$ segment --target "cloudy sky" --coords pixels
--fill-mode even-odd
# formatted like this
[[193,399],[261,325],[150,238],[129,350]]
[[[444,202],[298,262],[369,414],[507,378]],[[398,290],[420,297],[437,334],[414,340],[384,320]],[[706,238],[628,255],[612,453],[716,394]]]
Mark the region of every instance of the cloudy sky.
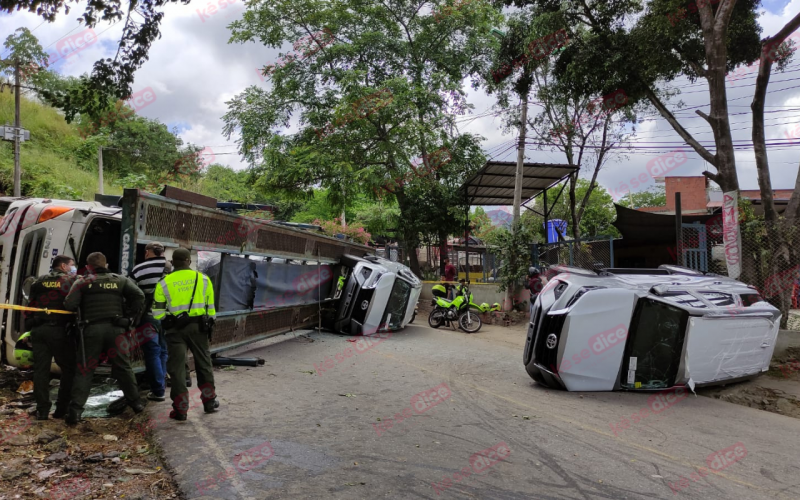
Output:
[[[225,102],[251,85],[268,86],[256,70],[276,60],[280,51],[255,44],[227,44],[230,35],[227,25],[240,17],[244,9],[243,0],[218,0],[214,3],[194,0],[189,6],[171,4],[165,8],[161,39],[156,41],[150,52],[150,60],[137,72],[133,95],[150,89],[152,98],[136,111],[142,115],[159,120],[176,129],[185,141],[204,146],[214,155],[208,159],[240,169],[246,167],[236,153],[235,144],[222,136],[222,116],[226,111]],[[94,60],[113,56],[123,23],[98,25],[87,39],[84,27],[75,21],[84,8],[82,3],[67,15],[62,15],[53,23],[42,23],[41,18],[26,12],[0,16],[0,41],[18,27],[29,27],[47,51],[64,53],[66,47],[81,45],[80,39],[92,42],[66,57],[55,56],[54,68],[64,74],[77,75],[90,71]],[[800,87],[796,74],[800,69],[800,59],[796,56],[785,73],[773,73],[766,104],[767,140],[793,143],[768,149],[774,188],[792,188],[797,174],[800,145]],[[606,164],[598,181],[610,191],[646,170],[646,162],[681,145],[682,141],[664,120],[649,113],[638,126],[637,147],[624,159]],[[749,143],[751,118],[749,110],[757,68],[749,68],[727,82],[735,143]],[[515,148],[507,148],[516,135],[503,135],[497,116],[486,116],[461,121],[460,129],[485,136],[484,149],[496,160],[516,160]],[[691,84],[686,80],[675,82],[684,91],[680,98],[685,103],[681,121],[702,143],[712,140],[710,129],[693,109],[709,110],[707,88],[702,82]],[[765,36],[773,34],[800,10],[800,0],[765,0],[760,20]],[[752,148],[736,152],[740,184],[743,189],[758,189]],[[475,115],[491,112],[495,99],[465,85]],[[698,175],[708,167],[695,153],[691,152],[686,163],[672,171],[668,175]],[[525,155],[528,161],[565,163],[565,156],[557,151],[538,151],[529,145]],[[639,190],[654,185],[650,178]]]

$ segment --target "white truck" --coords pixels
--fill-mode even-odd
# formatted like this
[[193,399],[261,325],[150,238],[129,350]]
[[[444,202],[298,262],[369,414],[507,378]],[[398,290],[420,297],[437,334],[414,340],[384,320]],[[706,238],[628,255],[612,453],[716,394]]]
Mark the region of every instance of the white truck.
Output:
[[[49,272],[53,258],[60,253],[73,257],[80,274],[90,252],[105,253],[110,271],[125,274],[143,258],[145,244],[156,240],[165,247],[168,260],[176,247],[190,248],[196,264],[198,252],[218,253],[220,272],[215,287],[217,301],[242,292],[247,285],[251,287],[242,299],[230,301],[227,308],[217,307],[217,322],[211,350],[218,352],[300,328],[319,325],[319,310],[336,310],[342,291],[331,285],[315,295],[297,289],[289,277],[317,274],[326,268],[334,276],[356,277],[364,266],[372,268],[375,296],[369,308],[367,326],[386,324],[393,330],[403,328],[411,318],[421,285],[406,266],[375,258],[370,247],[335,239],[318,233],[224,212],[216,208],[216,200],[177,190],[174,198],[134,190],[126,190],[123,197],[99,197],[103,202],[0,197],[0,294],[4,304],[26,305],[29,286],[35,278]],[[15,365],[13,351],[17,339],[28,330],[22,310],[2,309],[0,313],[1,362]],[[247,284],[232,278],[230,271],[252,261],[252,269],[260,270],[262,275]],[[359,334],[348,326],[339,332]],[[274,300],[279,290],[287,300]],[[351,272],[356,263],[360,265],[356,273]],[[285,262],[293,263],[288,273]]]

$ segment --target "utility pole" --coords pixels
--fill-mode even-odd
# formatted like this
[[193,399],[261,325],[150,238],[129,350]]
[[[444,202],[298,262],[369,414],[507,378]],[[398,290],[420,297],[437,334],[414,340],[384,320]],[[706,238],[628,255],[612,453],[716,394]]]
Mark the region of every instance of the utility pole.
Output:
[[20,141],[22,132],[20,122],[20,104],[21,100],[20,83],[20,67],[19,60],[15,59],[15,119],[14,126],[15,130],[14,143],[14,197],[21,197],[21,178],[20,155]]
[[520,126],[518,152],[516,170],[515,185],[513,207],[513,227],[515,228],[520,218],[523,177],[525,150],[526,127],[527,117],[527,105],[528,91],[522,98],[521,122]]
[[98,180],[98,193],[102,195],[104,193],[103,162],[103,147],[99,145],[98,150],[98,169],[99,173]]

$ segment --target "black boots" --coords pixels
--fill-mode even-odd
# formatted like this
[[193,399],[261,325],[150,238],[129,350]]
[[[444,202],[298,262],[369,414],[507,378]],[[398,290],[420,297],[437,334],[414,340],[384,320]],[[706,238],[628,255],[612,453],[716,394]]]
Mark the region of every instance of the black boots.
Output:
[[82,411],[80,411],[70,408],[67,412],[65,420],[68,425],[76,425],[81,419]]
[[134,412],[134,413],[139,414],[143,412],[145,408],[145,406],[142,402],[141,400],[137,400],[137,401],[133,403],[129,403],[129,405]]
[[219,409],[219,402],[215,399],[213,400],[209,400],[203,403],[205,413],[211,413],[215,412],[218,407]]
[[43,410],[37,410],[36,413],[36,419],[40,421],[49,419],[49,408],[48,410],[41,411]]
[[174,410],[171,410],[169,414],[169,418],[174,419],[178,421],[186,421],[187,419],[187,414],[185,413],[181,413],[173,409]]
[[56,404],[56,408],[53,414],[53,418],[58,419],[62,419],[66,416],[68,411],[68,407],[66,406],[62,407]]

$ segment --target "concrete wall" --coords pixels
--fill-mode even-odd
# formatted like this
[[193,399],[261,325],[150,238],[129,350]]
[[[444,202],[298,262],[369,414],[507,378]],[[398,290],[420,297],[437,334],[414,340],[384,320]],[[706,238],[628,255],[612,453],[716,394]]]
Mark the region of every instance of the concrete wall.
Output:
[[[485,302],[491,305],[496,302],[502,304],[504,310],[510,310],[510,305],[504,303],[506,296],[506,292],[498,292],[498,284],[478,284],[472,283],[469,288],[473,296],[473,301],[478,304]],[[420,297],[420,301],[431,301],[433,297],[430,289],[437,283],[424,283]],[[528,301],[530,297],[530,291],[523,289],[514,297],[518,300],[523,300]]]

